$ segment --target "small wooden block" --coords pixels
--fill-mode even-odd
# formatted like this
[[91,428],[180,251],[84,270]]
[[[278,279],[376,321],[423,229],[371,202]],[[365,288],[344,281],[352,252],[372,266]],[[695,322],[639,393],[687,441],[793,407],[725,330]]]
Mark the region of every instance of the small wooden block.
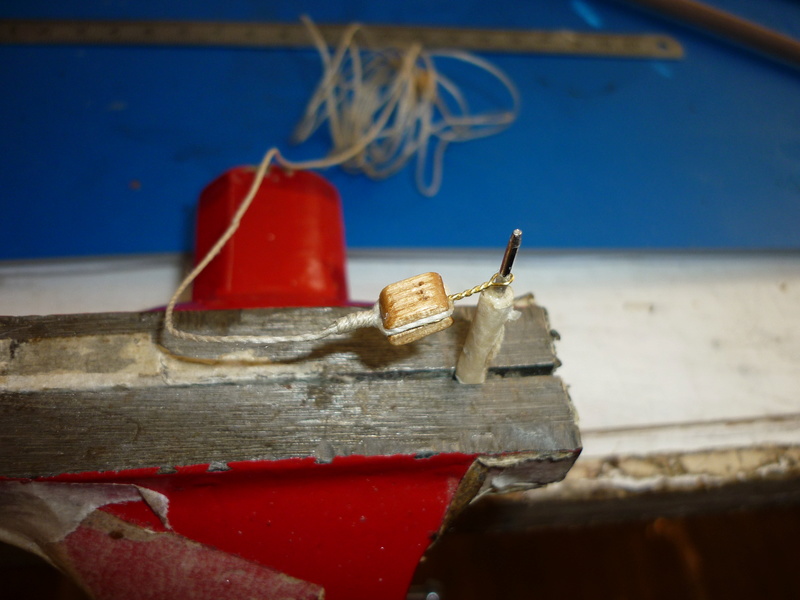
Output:
[[[400,329],[397,333],[390,333],[388,338],[391,343],[397,345],[404,344],[449,327],[453,322],[447,313],[452,306],[439,273],[429,272],[391,284],[383,289],[379,298],[380,313],[384,329],[390,331]],[[419,327],[413,325],[437,315],[442,315],[442,319],[435,322],[422,322]]]

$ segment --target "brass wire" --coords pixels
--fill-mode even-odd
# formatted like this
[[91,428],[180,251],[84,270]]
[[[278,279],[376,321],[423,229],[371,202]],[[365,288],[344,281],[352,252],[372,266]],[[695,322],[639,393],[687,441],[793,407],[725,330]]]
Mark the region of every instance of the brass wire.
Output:
[[504,287],[510,285],[514,279],[513,273],[510,273],[508,277],[504,279],[500,277],[500,273],[496,273],[487,281],[470,289],[454,294],[449,295],[448,298],[451,302],[456,302],[473,295],[482,292],[490,287]]

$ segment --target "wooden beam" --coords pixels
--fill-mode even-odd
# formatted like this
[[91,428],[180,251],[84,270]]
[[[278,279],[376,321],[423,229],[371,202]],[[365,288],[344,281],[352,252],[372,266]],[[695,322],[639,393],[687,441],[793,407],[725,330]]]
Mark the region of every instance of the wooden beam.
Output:
[[[70,472],[100,471],[159,466],[166,470],[181,465],[213,463],[221,465],[239,460],[313,457],[326,463],[337,456],[406,454],[422,456],[446,452],[488,454],[483,467],[489,472],[530,464],[542,464],[541,477],[521,467],[502,485],[538,485],[562,478],[580,451],[580,440],[571,404],[562,382],[552,374],[558,364],[545,312],[527,296],[516,303],[523,316],[509,328],[506,341],[485,385],[465,386],[453,381],[453,368],[474,308],[459,308],[452,328],[408,346],[392,347],[378,331],[364,330],[315,342],[258,347],[229,344],[199,344],[163,337],[160,312],[0,318],[0,447],[0,475],[8,477],[38,477]],[[179,313],[179,326],[204,333],[266,333],[315,329],[351,309],[322,308],[195,312]],[[517,455],[516,465],[492,463],[492,456]],[[490,476],[483,487],[498,485]]]

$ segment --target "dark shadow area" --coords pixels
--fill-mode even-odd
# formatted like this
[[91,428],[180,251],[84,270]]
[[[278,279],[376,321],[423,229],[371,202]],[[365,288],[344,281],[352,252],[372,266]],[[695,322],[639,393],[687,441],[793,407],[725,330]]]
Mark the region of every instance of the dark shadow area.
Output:
[[66,576],[37,556],[12,546],[0,542],[0,598],[11,600],[89,600],[88,596]]
[[[435,591],[442,600],[509,600],[539,598],[663,600],[794,599],[800,598],[800,506],[679,518],[663,518],[576,528],[563,527],[524,532],[482,534],[476,532],[444,535],[418,568],[413,589],[415,599],[425,599],[428,591]],[[39,600],[86,600],[86,596],[70,580],[39,558],[5,544],[0,544],[0,597]]]
[[393,346],[386,342],[386,336],[374,328],[363,328],[348,333],[346,339],[323,341],[307,355],[300,357],[293,362],[320,359],[333,354],[349,354],[357,356],[360,363],[365,367],[371,370],[390,368],[392,364],[401,361],[406,361],[419,353],[419,349],[413,344]]
[[425,598],[431,590],[442,600],[527,600],[532,598],[609,599],[696,600],[737,599],[800,599],[800,506],[754,511],[676,518],[662,518],[576,528],[562,527],[523,532],[481,533],[445,533],[418,567],[412,589],[414,598]]

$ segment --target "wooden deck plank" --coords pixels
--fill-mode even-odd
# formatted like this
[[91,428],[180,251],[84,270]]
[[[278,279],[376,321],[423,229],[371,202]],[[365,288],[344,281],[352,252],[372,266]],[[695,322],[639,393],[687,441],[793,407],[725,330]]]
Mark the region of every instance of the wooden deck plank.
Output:
[[[33,477],[64,473],[212,463],[219,464],[242,460],[311,457],[326,463],[337,456],[409,454],[422,457],[445,452],[497,455],[516,453],[560,465],[547,473],[549,480],[563,476],[581,449],[572,406],[562,381],[551,374],[558,365],[545,312],[528,295],[516,304],[522,315],[508,330],[506,341],[485,385],[461,385],[453,379],[454,366],[474,308],[459,308],[454,327],[408,346],[392,347],[377,331],[365,330],[320,341],[263,348],[228,344],[196,344],[162,338],[160,313],[136,313],[2,318],[0,328],[0,419],[0,476]],[[351,309],[279,309],[273,310],[182,313],[183,326],[206,333],[263,333],[314,328]]]
[[[59,372],[104,373],[139,367],[141,378],[127,385],[147,385],[147,375],[160,360],[171,363],[158,372],[159,377],[170,377],[169,366],[175,366],[174,371],[186,371],[191,364],[203,364],[194,374],[200,376],[210,363],[231,366],[259,363],[285,373],[299,370],[332,374],[383,374],[396,376],[421,371],[452,370],[467,332],[473,308],[459,306],[454,315],[454,326],[411,345],[396,347],[386,343],[383,335],[372,329],[359,330],[350,334],[336,335],[317,342],[285,343],[263,346],[228,343],[200,343],[166,337],[161,330],[162,313],[157,312],[19,317],[0,317],[0,383],[14,387],[12,378],[40,374],[55,375]],[[284,334],[288,331],[313,331],[324,327],[354,308],[294,308],[289,309],[176,312],[176,322],[180,327],[202,334]],[[545,311],[527,295],[516,304],[525,317],[508,329],[503,347],[493,364],[496,371],[521,370],[535,374],[551,374],[558,364]],[[180,369],[176,361],[184,362]]]

